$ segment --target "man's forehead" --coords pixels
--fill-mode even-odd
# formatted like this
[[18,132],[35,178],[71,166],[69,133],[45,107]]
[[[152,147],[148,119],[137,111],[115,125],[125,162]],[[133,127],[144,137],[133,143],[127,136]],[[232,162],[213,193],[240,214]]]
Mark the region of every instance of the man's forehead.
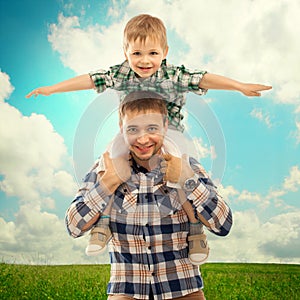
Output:
[[163,122],[163,115],[159,112],[157,112],[152,110],[148,110],[146,111],[126,111],[124,116],[123,119],[123,124],[127,124],[134,125],[132,124],[140,125],[151,124],[155,123],[160,124]]

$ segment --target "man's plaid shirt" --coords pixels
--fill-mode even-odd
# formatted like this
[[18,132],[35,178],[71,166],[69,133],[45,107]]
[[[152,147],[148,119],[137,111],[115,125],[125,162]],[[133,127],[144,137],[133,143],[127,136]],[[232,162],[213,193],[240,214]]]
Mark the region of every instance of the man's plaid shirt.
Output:
[[[113,195],[114,201],[111,213],[110,226],[112,233],[110,245],[111,275],[107,290],[108,294],[124,294],[139,299],[148,299],[151,286],[155,299],[171,299],[189,294],[197,291],[203,287],[202,279],[198,267],[191,264],[188,258],[187,237],[189,230],[188,217],[182,208],[178,198],[177,190],[166,185],[159,167],[150,172],[137,166],[133,160],[131,179],[119,186]],[[224,236],[228,234],[232,224],[231,210],[218,194],[215,187],[200,164],[195,160],[191,158],[190,163],[198,178],[198,185],[193,192],[187,193],[187,197],[193,204],[195,208],[208,222],[211,227],[207,228],[216,235]],[[83,235],[82,227],[88,222],[99,212],[103,212],[110,198],[103,190],[99,183],[99,172],[103,170],[103,162],[101,157],[84,180],[83,184],[67,212],[66,222],[69,233],[75,238]]]
[[139,90],[142,90],[155,92],[163,96],[168,103],[167,106],[169,114],[169,123],[171,127],[180,131],[183,131],[184,129],[181,123],[183,116],[180,109],[185,105],[186,99],[186,93],[191,91],[199,95],[204,95],[207,91],[198,87],[203,76],[208,72],[204,71],[196,70],[191,71],[182,66],[167,65],[166,60],[163,60],[161,66],[156,73],[149,77],[144,79],[138,78],[135,73],[130,67],[128,61],[124,61],[122,64],[113,66],[107,71],[103,70],[92,72],[90,74],[98,93],[103,92],[107,87],[118,91],[121,101],[128,93]]

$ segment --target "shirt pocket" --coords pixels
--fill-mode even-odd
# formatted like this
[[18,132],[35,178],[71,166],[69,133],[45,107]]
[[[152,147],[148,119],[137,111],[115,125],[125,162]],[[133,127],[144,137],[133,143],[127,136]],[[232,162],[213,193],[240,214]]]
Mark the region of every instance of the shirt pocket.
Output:
[[166,186],[162,186],[155,192],[154,196],[159,212],[161,216],[162,217],[170,215],[175,214],[177,211],[182,209],[182,206],[179,201],[177,190],[173,188],[170,188]]
[[113,208],[116,210],[118,214],[125,214],[132,213],[136,211],[137,207],[138,190],[136,189],[130,190],[129,186],[125,184],[123,184],[116,190],[115,195],[113,202]]

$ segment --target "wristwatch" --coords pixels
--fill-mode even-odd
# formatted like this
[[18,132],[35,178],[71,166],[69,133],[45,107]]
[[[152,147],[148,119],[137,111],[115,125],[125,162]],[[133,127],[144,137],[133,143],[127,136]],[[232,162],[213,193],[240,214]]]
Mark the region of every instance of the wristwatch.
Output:
[[188,178],[184,183],[183,187],[186,191],[190,192],[194,190],[196,187],[198,182],[198,178],[196,174],[191,178]]

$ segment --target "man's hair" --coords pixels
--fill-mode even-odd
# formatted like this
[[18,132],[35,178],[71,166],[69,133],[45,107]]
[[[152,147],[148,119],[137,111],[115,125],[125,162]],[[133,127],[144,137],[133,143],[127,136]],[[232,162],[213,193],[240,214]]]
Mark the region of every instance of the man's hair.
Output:
[[137,16],[136,16],[129,20],[125,27],[124,31],[123,44],[124,50],[127,50],[129,42],[138,40],[139,38],[142,43],[149,37],[159,42],[163,50],[167,49],[167,40],[166,29],[163,23],[160,19],[147,14],[142,14]]
[[135,91],[128,94],[121,103],[119,109],[119,114],[120,122],[121,124],[123,119],[127,111],[146,112],[144,113],[151,111],[159,113],[163,116],[164,122],[167,118],[168,113],[166,105],[166,101],[164,100],[162,96],[154,92],[146,91]]

